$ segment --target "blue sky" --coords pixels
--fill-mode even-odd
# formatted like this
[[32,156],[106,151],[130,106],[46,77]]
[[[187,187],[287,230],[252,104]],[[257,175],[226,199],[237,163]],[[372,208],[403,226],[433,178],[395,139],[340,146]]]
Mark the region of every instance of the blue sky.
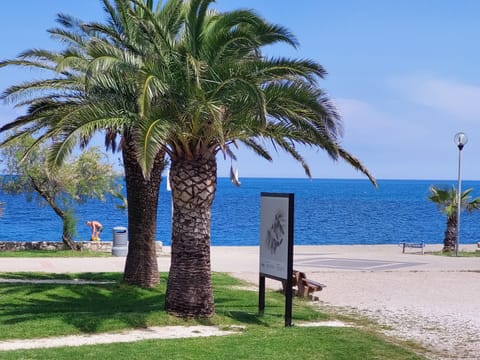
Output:
[[[462,175],[464,179],[479,180],[480,176],[477,156],[480,152],[480,25],[478,21],[480,2],[473,0],[410,0],[394,1],[372,0],[304,0],[295,2],[284,0],[218,0],[215,7],[223,10],[241,7],[253,9],[270,21],[287,27],[296,35],[300,43],[299,49],[280,47],[267,49],[267,54],[312,59],[322,64],[330,75],[320,84],[335,102],[343,118],[344,128],[343,147],[358,157],[378,179],[457,179],[458,151],[453,141],[454,134],[459,131],[467,133],[469,140],[462,153]],[[49,39],[46,29],[55,26],[55,15],[61,12],[74,15],[85,20],[103,19],[100,0],[25,0],[21,1],[3,1],[0,16],[0,59],[12,58],[25,49],[41,47],[53,49],[58,45]],[[303,169],[283,152],[274,156],[274,162],[270,163],[240,148],[237,154],[240,177],[304,177]],[[306,148],[302,152],[311,167],[313,178],[362,178],[361,174],[342,162],[333,162],[321,152]],[[0,69],[0,91],[18,81],[35,77],[34,73],[12,69]],[[8,122],[16,114],[10,105],[0,104],[0,125]],[[219,158],[219,176],[227,176],[230,162]]]

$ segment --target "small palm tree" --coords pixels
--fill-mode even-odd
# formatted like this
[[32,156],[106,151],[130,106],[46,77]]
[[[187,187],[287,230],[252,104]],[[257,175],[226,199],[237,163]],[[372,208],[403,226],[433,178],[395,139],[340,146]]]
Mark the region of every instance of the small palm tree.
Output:
[[[445,188],[440,188],[433,186],[430,189],[430,195],[428,199],[433,202],[436,203],[440,211],[447,216],[447,225],[445,233],[443,252],[450,252],[455,251],[456,239],[458,226],[457,221],[458,197],[458,192],[453,185],[451,189]],[[470,188],[461,193],[461,211],[466,210],[469,212],[480,209],[480,196],[472,200],[470,195],[473,190],[474,189]]]

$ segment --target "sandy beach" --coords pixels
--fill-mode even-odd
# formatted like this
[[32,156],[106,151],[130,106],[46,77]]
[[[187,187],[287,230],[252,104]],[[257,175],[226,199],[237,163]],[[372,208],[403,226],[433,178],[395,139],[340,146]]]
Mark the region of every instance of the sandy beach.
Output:
[[[404,255],[400,246],[395,245],[349,246],[295,246],[294,268],[305,272],[308,278],[327,284],[327,288],[315,294],[320,298],[314,303],[325,310],[343,313],[351,313],[363,315],[385,326],[385,335],[416,342],[430,350],[428,357],[434,359],[480,359],[480,258],[455,257],[444,257],[418,253],[416,249],[409,249]],[[123,271],[125,257],[112,258],[32,258],[26,259],[4,258],[0,259],[0,272],[17,271],[73,272],[92,271]],[[258,247],[212,247],[212,270],[228,273],[258,285]],[[167,246],[159,257],[159,271],[168,271],[170,259]],[[280,288],[280,282],[267,279],[267,287]],[[426,252],[441,249],[441,245],[427,245]],[[460,249],[474,250],[476,245],[460,246]]]

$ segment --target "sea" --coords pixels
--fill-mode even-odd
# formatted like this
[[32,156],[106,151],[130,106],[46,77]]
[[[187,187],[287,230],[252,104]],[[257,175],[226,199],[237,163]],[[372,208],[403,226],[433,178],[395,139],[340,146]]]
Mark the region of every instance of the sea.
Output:
[[[228,178],[219,178],[214,203],[212,208],[211,243],[215,246],[254,246],[259,244],[260,214],[260,199],[262,192],[294,194],[294,241],[295,245],[372,244],[395,244],[406,242],[442,243],[446,226],[446,217],[440,213],[436,205],[428,200],[430,186],[457,186],[456,181],[416,180],[379,180],[377,189],[368,180],[330,179],[241,178],[241,187],[234,186]],[[62,222],[49,207],[41,206],[34,200],[30,202],[22,195],[8,195],[0,192],[0,201],[5,203],[3,214],[0,218],[0,241],[61,241]],[[74,240],[88,240],[90,232],[85,224],[86,220],[97,220],[103,224],[102,240],[112,241],[114,227],[128,227],[127,214],[116,208],[114,202],[89,201],[75,208],[78,233]],[[170,245],[171,210],[171,194],[166,188],[166,182],[162,181],[157,220],[157,239],[165,245]],[[469,214],[465,212],[461,214],[460,244],[472,244],[480,241],[480,211]],[[462,181],[462,190],[473,188],[473,197],[477,196],[474,189],[480,192],[480,181]]]

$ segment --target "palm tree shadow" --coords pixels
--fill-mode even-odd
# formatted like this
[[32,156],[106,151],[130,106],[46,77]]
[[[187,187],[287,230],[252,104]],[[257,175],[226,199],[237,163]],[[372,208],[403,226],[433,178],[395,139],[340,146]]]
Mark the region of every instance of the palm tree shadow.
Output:
[[215,300],[216,310],[217,315],[228,317],[237,322],[244,324],[267,326],[269,326],[269,322],[266,318],[276,317],[280,317],[283,309],[279,309],[278,303],[269,309],[274,311],[267,311],[265,315],[260,314],[258,306],[258,296],[256,292],[246,291],[230,291],[226,294],[216,290]]
[[90,333],[100,331],[108,323],[117,322],[119,327],[124,326],[137,328],[148,326],[148,320],[152,312],[163,311],[164,303],[164,292],[157,289],[149,290],[121,284],[97,285],[58,285],[54,284],[30,285],[17,284],[13,286],[0,286],[0,294],[8,292],[10,298],[16,299],[10,303],[2,304],[0,326],[34,322],[55,318],[64,323],[75,327],[79,332]]

